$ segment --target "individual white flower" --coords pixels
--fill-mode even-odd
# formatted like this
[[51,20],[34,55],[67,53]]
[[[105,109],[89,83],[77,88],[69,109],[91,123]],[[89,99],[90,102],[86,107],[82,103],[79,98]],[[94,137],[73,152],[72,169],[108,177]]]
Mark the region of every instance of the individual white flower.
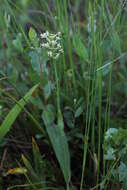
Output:
[[47,30],[46,32],[47,38],[49,36],[49,32]]
[[55,59],[59,59],[58,58],[60,54],[58,52],[55,57]]
[[54,56],[53,55],[52,51],[48,51],[48,56],[50,57]]
[[57,41],[60,41],[61,39],[58,35],[56,38]]
[[49,43],[45,43],[45,47],[48,48],[49,48]]
[[47,37],[47,34],[45,33],[42,34],[41,32],[40,37],[43,39]]
[[54,47],[57,43],[55,40],[52,40],[51,43]]
[[49,48],[49,43],[47,42],[48,43],[43,43],[39,45],[43,48]]
[[63,49],[62,48],[58,50],[60,51],[58,52],[63,53]]
[[45,44],[43,43],[39,45],[43,48],[44,46],[45,48]]
[[60,37],[61,36],[61,32],[59,32],[56,34]]
[[61,49],[61,46],[59,42],[57,45],[57,48]]

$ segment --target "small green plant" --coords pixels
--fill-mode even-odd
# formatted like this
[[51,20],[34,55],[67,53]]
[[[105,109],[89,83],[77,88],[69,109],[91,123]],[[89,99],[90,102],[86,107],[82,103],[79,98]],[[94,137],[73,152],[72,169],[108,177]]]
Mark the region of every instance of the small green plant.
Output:
[[[42,79],[43,81],[43,74],[45,73],[42,68],[44,63],[42,62],[41,61],[41,54],[45,52],[48,57],[47,59],[50,61],[53,66],[54,71],[55,75],[56,96],[57,114],[57,124],[55,124],[55,111],[54,106],[50,104],[47,102],[44,88],[42,86],[43,97],[45,101],[45,104],[42,113],[42,118],[46,127],[47,132],[48,134],[54,150],[64,177],[66,184],[67,190],[69,190],[69,185],[71,176],[70,163],[70,155],[69,150],[68,143],[64,130],[64,126],[63,117],[61,112],[60,99],[60,91],[59,78],[57,69],[58,59],[60,55],[63,51],[61,44],[61,33],[59,32],[56,34],[52,34],[47,31],[45,32],[46,33],[40,34],[41,40],[40,45],[35,43],[35,39],[38,43],[39,39],[38,37],[37,39],[37,35],[34,29],[30,28],[29,35],[31,42],[33,45],[33,53],[39,52],[38,54],[39,58],[40,72],[40,84]],[[49,81],[49,74],[47,74],[47,84]]]
[[127,152],[127,130],[125,129],[119,128],[121,129],[112,128],[110,128],[106,131],[105,136],[105,141],[104,146],[105,154],[104,156],[105,160],[108,160],[107,165],[108,168],[107,169],[112,166],[111,172],[110,175],[111,178],[107,180],[111,181],[109,180],[113,180],[112,181],[118,190],[122,189],[125,190],[127,189],[127,156],[126,158]]

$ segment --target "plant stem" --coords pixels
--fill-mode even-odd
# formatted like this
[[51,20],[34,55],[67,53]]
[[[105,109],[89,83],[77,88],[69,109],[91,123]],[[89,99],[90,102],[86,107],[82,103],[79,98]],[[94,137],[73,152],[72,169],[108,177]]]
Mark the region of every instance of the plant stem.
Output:
[[58,111],[57,109],[58,113],[60,110],[60,98],[59,85],[59,80],[57,72],[57,69],[56,62],[53,62],[55,74],[56,86],[57,102],[57,107]]
[[[40,69],[40,80],[42,77],[42,66],[40,56],[40,54],[38,54],[39,65]],[[42,95],[44,99],[44,106],[46,107],[47,104],[44,90],[42,87]]]
[[69,184],[67,184],[66,187],[67,190],[71,189],[69,188]]
[[74,69],[75,70],[72,57],[72,49],[70,37],[69,33],[69,29],[68,16],[67,5],[67,1],[65,0],[64,1],[63,6],[64,4],[65,19],[65,32],[67,36],[67,43],[66,41],[68,49],[68,53],[70,65],[72,72],[72,81],[74,89],[74,96],[77,97],[78,92],[77,94],[77,89],[75,75]]

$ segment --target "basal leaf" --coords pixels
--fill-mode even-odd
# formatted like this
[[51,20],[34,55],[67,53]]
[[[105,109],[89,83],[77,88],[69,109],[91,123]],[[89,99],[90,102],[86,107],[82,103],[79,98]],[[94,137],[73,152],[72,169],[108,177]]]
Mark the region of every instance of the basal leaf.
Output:
[[52,118],[48,117],[47,116],[51,115],[47,112],[50,110],[44,110],[42,117],[44,121],[46,128],[48,134],[53,147],[55,153],[58,161],[60,165],[60,167],[63,173],[66,184],[69,184],[70,179],[71,175],[70,168],[70,156],[68,144],[66,136],[64,130],[62,130],[62,128],[57,125],[54,124]]

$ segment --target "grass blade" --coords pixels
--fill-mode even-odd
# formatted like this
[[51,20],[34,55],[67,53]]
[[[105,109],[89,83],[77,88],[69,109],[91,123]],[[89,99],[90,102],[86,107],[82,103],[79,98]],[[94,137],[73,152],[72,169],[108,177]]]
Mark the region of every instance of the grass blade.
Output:
[[17,117],[20,113],[26,104],[29,100],[35,90],[38,86],[38,84],[36,85],[30,89],[26,95],[21,99],[18,102],[11,110],[6,117],[0,127],[0,140],[2,140],[2,139],[7,133],[8,132],[15,121]]

